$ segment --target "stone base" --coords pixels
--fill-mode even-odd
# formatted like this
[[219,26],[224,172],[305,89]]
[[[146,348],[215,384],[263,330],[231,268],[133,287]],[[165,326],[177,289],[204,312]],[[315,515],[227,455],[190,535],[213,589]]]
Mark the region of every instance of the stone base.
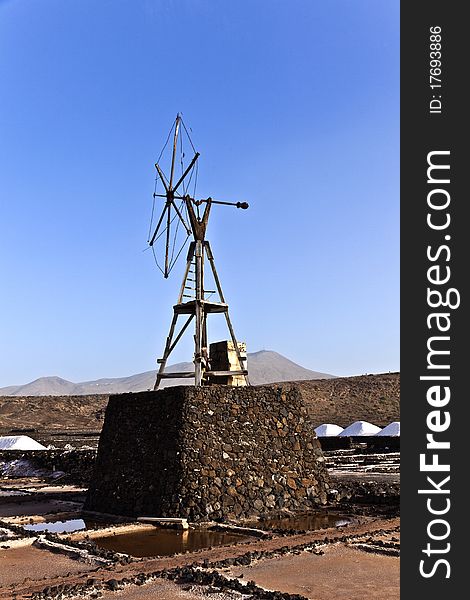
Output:
[[85,506],[86,510],[132,516],[148,516],[188,518],[192,521],[249,517],[281,509],[304,510],[326,502],[328,479],[322,453],[297,385],[277,385],[246,387],[212,386],[197,388],[186,386],[172,387],[157,391],[116,395],[110,397],[100,441],[96,463]]

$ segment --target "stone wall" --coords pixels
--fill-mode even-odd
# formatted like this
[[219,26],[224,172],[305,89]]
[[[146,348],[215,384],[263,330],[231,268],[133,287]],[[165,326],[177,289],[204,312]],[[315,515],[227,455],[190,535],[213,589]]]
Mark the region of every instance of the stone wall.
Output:
[[188,517],[191,521],[247,517],[284,508],[295,510],[326,502],[328,480],[321,449],[307,415],[298,386],[289,384],[252,387],[211,386],[200,388],[179,386],[158,391],[111,396],[106,413],[94,472],[85,506],[87,510],[133,516]]

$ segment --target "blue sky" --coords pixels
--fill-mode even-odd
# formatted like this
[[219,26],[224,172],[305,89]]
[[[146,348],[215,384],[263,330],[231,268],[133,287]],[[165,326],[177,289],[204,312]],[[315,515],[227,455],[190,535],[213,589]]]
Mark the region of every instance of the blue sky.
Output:
[[[399,2],[386,0],[271,1],[149,0],[12,0],[0,2],[0,257],[0,385],[18,384],[49,374],[76,381],[126,375],[151,369],[161,354],[184,266],[180,262],[164,281],[146,248],[155,172],[153,166],[177,111],[182,112],[200,155],[198,194],[251,203],[248,211],[215,206],[208,231],[238,338],[247,341],[249,351],[272,348],[308,368],[344,376],[399,369]],[[172,362],[190,359],[189,339],[174,354]],[[215,340],[226,336],[219,322],[210,331]]]

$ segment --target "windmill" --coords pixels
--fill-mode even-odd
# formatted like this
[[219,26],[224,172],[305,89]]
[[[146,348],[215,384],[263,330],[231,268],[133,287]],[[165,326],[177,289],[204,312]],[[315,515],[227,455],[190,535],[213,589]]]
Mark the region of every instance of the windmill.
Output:
[[[186,259],[186,266],[177,302],[173,307],[173,315],[162,358],[157,360],[159,368],[154,389],[158,389],[162,379],[179,378],[193,378],[196,386],[228,381],[231,377],[243,377],[244,384],[249,384],[247,371],[239,344],[236,339],[226,302],[215,265],[214,258],[209,241],[205,237],[212,205],[234,206],[241,209],[248,209],[247,202],[230,202],[215,200],[210,197],[197,200],[188,193],[193,183],[195,197],[199,153],[194,149],[188,130],[178,113],[155,167],[157,171],[154,205],[157,198],[165,198],[165,204],[151,236],[152,222],[149,232],[149,245],[153,251],[156,264],[166,279],[169,275],[188,240],[192,236]],[[209,352],[207,325],[208,314],[224,314],[236,358],[236,369],[212,370]],[[194,372],[165,372],[167,360],[185,332],[194,320]],[[168,178],[159,164],[172,135],[173,139]],[[185,167],[184,160],[183,135],[189,140],[194,155]],[[216,290],[206,290],[204,274],[208,261]],[[162,240],[163,266],[159,263],[155,247],[157,240]],[[181,174],[176,176],[178,147]],[[177,333],[178,318],[187,317]],[[157,193],[158,182],[163,186],[162,193]],[[214,294],[218,295],[218,302],[211,299]]]

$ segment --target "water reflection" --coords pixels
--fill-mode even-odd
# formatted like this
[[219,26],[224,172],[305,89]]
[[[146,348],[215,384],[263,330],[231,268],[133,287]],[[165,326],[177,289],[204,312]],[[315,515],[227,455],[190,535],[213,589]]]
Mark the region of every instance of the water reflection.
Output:
[[128,554],[135,557],[164,556],[218,546],[228,545],[249,539],[248,537],[226,532],[219,532],[203,530],[179,530],[154,528],[140,531],[99,537],[92,539],[98,546],[116,552]]
[[71,520],[60,521],[44,522],[33,524],[24,525],[24,529],[31,531],[39,532],[43,532],[47,531],[52,533],[58,533],[73,532],[82,530],[86,529],[86,525],[83,519],[69,519]]
[[338,515],[327,513],[313,513],[289,517],[285,517],[266,519],[251,523],[249,525],[265,530],[275,529],[284,530],[310,531],[332,527],[338,527],[348,524],[350,520],[343,518]]

